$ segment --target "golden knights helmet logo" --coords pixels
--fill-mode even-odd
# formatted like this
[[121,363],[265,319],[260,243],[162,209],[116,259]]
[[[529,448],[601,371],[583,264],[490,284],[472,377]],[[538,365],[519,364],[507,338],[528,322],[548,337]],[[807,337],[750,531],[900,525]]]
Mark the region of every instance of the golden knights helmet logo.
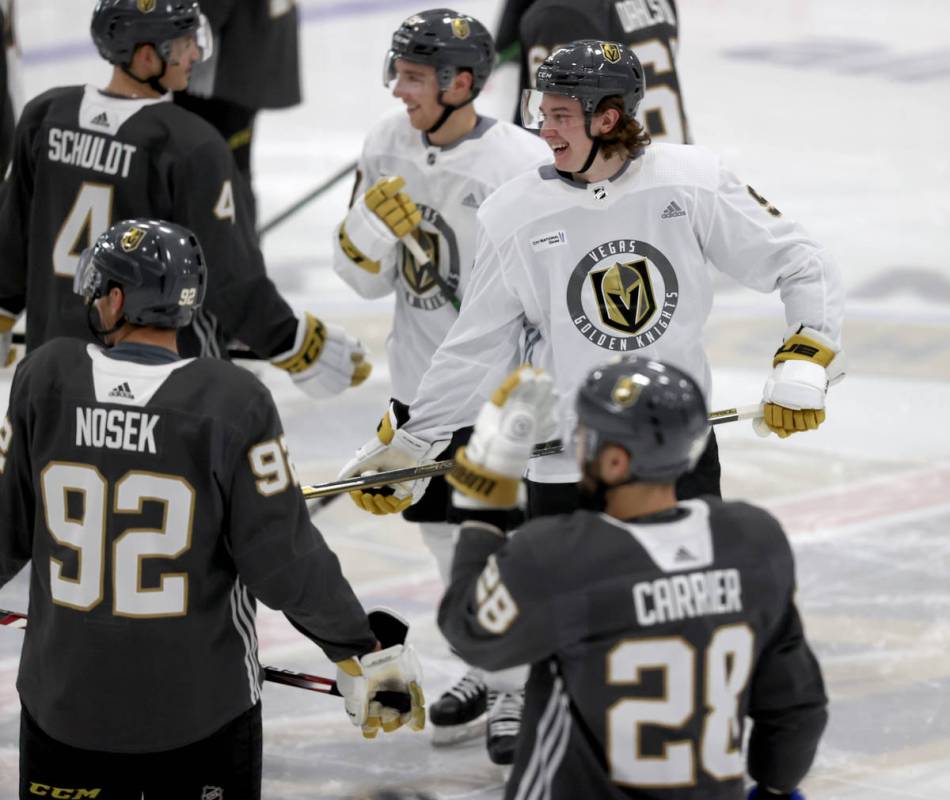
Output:
[[633,381],[630,376],[623,376],[618,379],[611,393],[611,398],[616,405],[622,408],[628,408],[634,405],[639,398],[641,390],[641,386]]
[[614,64],[620,62],[622,55],[622,51],[620,45],[612,42],[602,42],[601,45],[604,58],[609,63]]
[[120,246],[124,252],[131,252],[137,249],[142,242],[145,236],[145,230],[137,227],[130,227],[122,236],[120,240]]
[[624,263],[617,262],[607,269],[591,272],[590,276],[602,323],[609,327],[626,334],[635,334],[646,325],[657,310],[657,305],[646,260]]
[[459,39],[466,39],[470,35],[471,29],[468,20],[463,18],[456,18],[451,20],[451,28],[454,36]]
[[157,0],[137,0],[137,7],[140,12],[144,14],[148,14],[155,10],[157,2]]

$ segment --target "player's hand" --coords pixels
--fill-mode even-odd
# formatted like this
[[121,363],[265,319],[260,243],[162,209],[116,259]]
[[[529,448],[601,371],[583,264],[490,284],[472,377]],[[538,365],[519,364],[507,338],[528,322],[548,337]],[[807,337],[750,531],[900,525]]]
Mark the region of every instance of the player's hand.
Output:
[[[339,475],[341,479],[356,476],[412,467],[431,462],[448,445],[448,441],[427,442],[404,431],[398,426],[408,420],[408,410],[400,404],[392,403],[378,425],[376,435],[360,448],[352,459],[344,466]],[[349,493],[354,502],[363,510],[379,515],[401,512],[420,499],[424,493],[430,478],[422,478],[417,480],[387,486],[354,490]]]
[[783,438],[800,431],[816,429],[825,419],[825,398],[828,386],[844,378],[844,357],[827,337],[815,330],[802,326],[791,330],[774,356],[772,372],[763,389],[764,417],[754,423],[756,431],[766,437],[771,431]]
[[0,309],[0,368],[10,367],[16,361],[16,351],[12,344],[12,330],[17,318]]
[[471,440],[455,454],[455,466],[446,479],[455,489],[453,502],[460,507],[510,508],[517,504],[521,479],[539,432],[550,428],[555,400],[551,377],[539,370],[525,366],[511,373],[480,410]]
[[789,793],[784,793],[778,790],[753,786],[750,790],[747,796],[747,800],[805,800],[804,795],[796,789]]
[[339,394],[347,388],[361,384],[370,374],[372,366],[365,358],[366,352],[360,341],[349,335],[339,326],[323,322],[306,312],[299,322],[294,344],[291,350],[273,357],[270,363],[287,371],[294,382],[299,388],[314,398],[320,399]]
[[425,705],[422,684],[422,670],[412,646],[404,644],[409,628],[403,618],[389,610],[377,609],[368,614],[370,625],[380,644],[379,650],[338,663],[337,684],[343,697],[347,714],[354,725],[361,727],[364,738],[375,738],[379,731],[391,732],[405,725],[415,731],[423,730],[425,722]]
[[421,211],[407,194],[401,191],[406,182],[401,176],[381,178],[351,207],[338,233],[341,248],[350,260],[358,266],[372,273],[379,272],[381,259],[387,256],[400,239],[416,230],[422,221]]

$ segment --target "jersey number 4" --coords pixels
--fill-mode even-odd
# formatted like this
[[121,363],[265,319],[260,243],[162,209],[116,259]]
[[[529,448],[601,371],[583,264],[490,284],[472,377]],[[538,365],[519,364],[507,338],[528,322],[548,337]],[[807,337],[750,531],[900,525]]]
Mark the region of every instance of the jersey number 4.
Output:
[[693,741],[685,740],[664,743],[660,755],[643,753],[642,740],[644,727],[658,727],[668,730],[684,729],[695,714],[696,649],[680,636],[620,642],[608,655],[607,666],[608,682],[612,685],[639,684],[643,670],[659,670],[662,674],[665,695],[660,699],[647,698],[625,699],[614,704],[607,713],[608,755],[611,777],[616,783],[639,787],[687,787],[695,785],[698,766],[717,781],[741,777],[743,773],[739,700],[748,682],[752,670],[754,635],[747,625],[738,624],[718,627],[705,650],[704,716],[698,760]]
[[54,604],[89,612],[103,601],[107,561],[107,521],[111,513],[126,515],[142,514],[144,501],[162,504],[163,524],[158,528],[127,528],[115,538],[111,549],[113,614],[120,617],[145,618],[181,616],[187,613],[188,575],[183,572],[160,575],[157,588],[142,587],[142,561],[148,558],[176,559],[191,547],[195,494],[193,487],[181,477],[131,470],[115,483],[112,507],[108,505],[108,482],[93,465],[65,462],[50,462],[41,473],[41,488],[46,525],[55,543],[76,552],[75,567],[67,569],[62,560],[51,557],[49,566],[51,595]]

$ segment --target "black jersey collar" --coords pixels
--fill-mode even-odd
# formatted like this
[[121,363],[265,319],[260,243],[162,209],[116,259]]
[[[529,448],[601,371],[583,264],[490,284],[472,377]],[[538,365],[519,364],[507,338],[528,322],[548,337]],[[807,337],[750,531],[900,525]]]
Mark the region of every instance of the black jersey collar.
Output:
[[127,361],[145,365],[155,365],[171,363],[182,359],[180,355],[160,346],[134,342],[123,342],[101,352],[107,357],[119,361]]

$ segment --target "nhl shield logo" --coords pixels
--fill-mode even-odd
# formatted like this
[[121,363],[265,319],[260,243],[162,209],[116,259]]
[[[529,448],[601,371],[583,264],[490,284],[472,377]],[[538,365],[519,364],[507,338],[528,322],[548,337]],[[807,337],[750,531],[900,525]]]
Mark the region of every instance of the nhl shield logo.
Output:
[[590,275],[602,322],[611,328],[627,334],[634,334],[644,327],[656,310],[657,306],[646,262],[641,260],[636,262],[624,263],[617,263],[605,270],[594,271]]
[[154,11],[158,0],[137,0],[137,7],[140,12],[144,14],[148,14]]
[[618,63],[620,61],[622,54],[621,48],[618,44],[610,42],[602,42],[602,49],[603,55],[606,61],[612,64]]
[[451,28],[454,36],[459,39],[467,39],[469,36],[471,31],[469,21],[463,18],[456,18],[451,20]]
[[615,404],[622,408],[627,408],[633,405],[637,402],[641,391],[641,387],[633,381],[631,377],[627,376],[620,377],[611,393],[611,398]]
[[145,237],[145,230],[137,227],[132,227],[121,236],[120,245],[123,251],[127,252],[131,252],[137,249]]

